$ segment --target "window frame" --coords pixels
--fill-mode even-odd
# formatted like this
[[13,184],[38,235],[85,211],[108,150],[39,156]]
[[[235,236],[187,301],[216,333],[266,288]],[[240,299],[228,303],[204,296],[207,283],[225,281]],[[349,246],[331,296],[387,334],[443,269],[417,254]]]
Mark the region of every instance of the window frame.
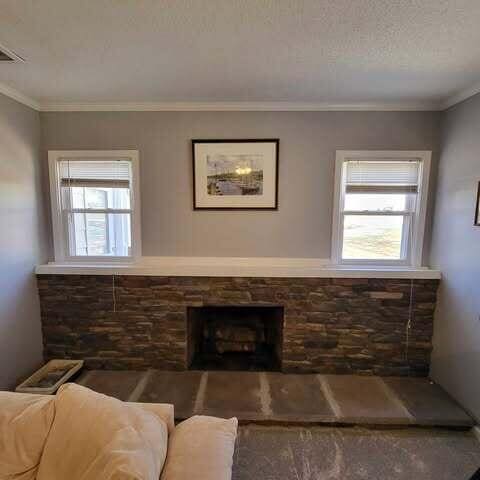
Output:
[[[392,150],[372,151],[366,150],[362,151],[336,150],[334,197],[332,231],[332,249],[331,260],[333,264],[357,266],[399,267],[422,267],[423,242],[425,227],[431,160],[431,151],[404,151]],[[346,184],[346,162],[351,160],[380,161],[387,159],[391,161],[400,161],[411,160],[412,158],[419,159],[419,177],[417,198],[415,208],[412,214],[409,227],[412,231],[411,235],[407,235],[411,238],[411,245],[407,246],[406,259],[393,260],[371,259],[342,259],[344,224],[343,220],[345,215],[344,211]],[[395,215],[400,212],[385,213],[381,212],[373,215]],[[402,245],[405,245],[406,230],[404,227],[403,232]],[[399,213],[405,218],[404,212]]]
[[[54,253],[54,259],[56,263],[86,264],[91,263],[103,264],[114,263],[131,263],[138,260],[141,256],[141,216],[139,182],[139,155],[137,150],[53,150],[48,152],[50,191]],[[130,207],[129,212],[131,216],[131,256],[109,256],[105,255],[87,256],[71,255],[69,250],[70,242],[69,237],[70,233],[68,226],[63,217],[61,194],[60,161],[66,159],[74,161],[79,160],[100,161],[121,159],[131,161]]]

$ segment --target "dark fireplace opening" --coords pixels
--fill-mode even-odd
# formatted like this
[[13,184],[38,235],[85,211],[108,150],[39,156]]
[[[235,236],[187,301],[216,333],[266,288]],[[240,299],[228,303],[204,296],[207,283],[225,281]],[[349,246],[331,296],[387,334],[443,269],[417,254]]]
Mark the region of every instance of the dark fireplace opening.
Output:
[[284,310],[282,306],[265,306],[215,306],[187,307],[187,363],[189,369],[200,370],[232,370],[281,371],[283,322]]

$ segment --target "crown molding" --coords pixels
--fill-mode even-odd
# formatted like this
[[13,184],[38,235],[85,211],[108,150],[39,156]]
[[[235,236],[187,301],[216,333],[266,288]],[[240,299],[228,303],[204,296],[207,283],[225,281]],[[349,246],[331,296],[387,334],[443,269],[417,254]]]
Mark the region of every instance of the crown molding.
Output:
[[167,102],[115,103],[51,103],[40,104],[40,111],[53,112],[69,111],[73,112],[96,111],[438,111],[441,106],[437,103],[426,102],[404,103],[360,103],[338,104],[320,102]]
[[106,112],[123,111],[415,111],[443,111],[475,95],[480,93],[480,83],[459,92],[442,102],[410,102],[404,103],[394,102],[346,103],[310,102],[126,102],[112,103],[88,102],[84,103],[78,102],[40,102],[5,84],[0,83],[0,93],[17,101],[35,110],[45,112],[77,112],[102,111]]
[[0,83],[0,93],[29,107],[37,111],[41,110],[39,102],[23,94],[17,90],[2,83]]
[[262,111],[266,112],[285,111],[421,111],[438,111],[447,108],[436,102],[408,102],[404,103],[396,102],[346,103],[311,102],[135,102],[104,103],[96,102],[40,102],[0,82],[0,93],[5,95],[35,110],[43,112],[88,112],[101,111],[105,112],[140,111],[242,111]]
[[479,93],[480,93],[480,82],[474,85],[455,94],[450,97],[444,102],[442,106],[442,110],[446,110],[451,107]]

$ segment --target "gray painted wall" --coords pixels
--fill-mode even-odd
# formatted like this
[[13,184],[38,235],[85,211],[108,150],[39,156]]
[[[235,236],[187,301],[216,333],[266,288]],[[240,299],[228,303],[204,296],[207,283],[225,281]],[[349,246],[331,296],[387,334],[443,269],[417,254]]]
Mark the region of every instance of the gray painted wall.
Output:
[[38,113],[0,94],[0,223],[2,227],[0,238],[0,389],[12,388],[19,379],[29,374],[42,363],[42,346],[39,304],[35,278],[33,273],[35,264],[45,262],[48,242],[46,231],[41,188],[40,135],[40,121]]
[[[429,112],[63,112],[41,113],[43,135],[44,161],[48,149],[138,149],[140,153],[143,255],[188,256],[229,256],[330,257],[335,149],[412,149],[437,151],[441,114]],[[280,138],[279,210],[275,212],[193,212],[192,207],[191,138]],[[431,176],[435,178],[436,154]],[[429,228],[427,224],[426,246],[429,242]]]
[[480,174],[480,94],[451,109],[444,114],[441,156],[440,160],[431,257],[432,265],[442,270],[443,277],[436,313],[431,375],[480,421],[480,227],[473,226],[476,195]]

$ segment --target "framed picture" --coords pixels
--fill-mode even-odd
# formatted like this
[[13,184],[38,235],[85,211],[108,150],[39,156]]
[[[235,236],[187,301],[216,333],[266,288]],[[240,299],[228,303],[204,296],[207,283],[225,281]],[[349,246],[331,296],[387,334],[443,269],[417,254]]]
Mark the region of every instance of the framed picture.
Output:
[[193,168],[193,206],[195,210],[276,210],[278,206],[278,175],[279,139],[236,139],[234,140],[192,140]]
[[479,226],[480,226],[480,181],[478,184],[477,196],[475,214],[474,225]]

